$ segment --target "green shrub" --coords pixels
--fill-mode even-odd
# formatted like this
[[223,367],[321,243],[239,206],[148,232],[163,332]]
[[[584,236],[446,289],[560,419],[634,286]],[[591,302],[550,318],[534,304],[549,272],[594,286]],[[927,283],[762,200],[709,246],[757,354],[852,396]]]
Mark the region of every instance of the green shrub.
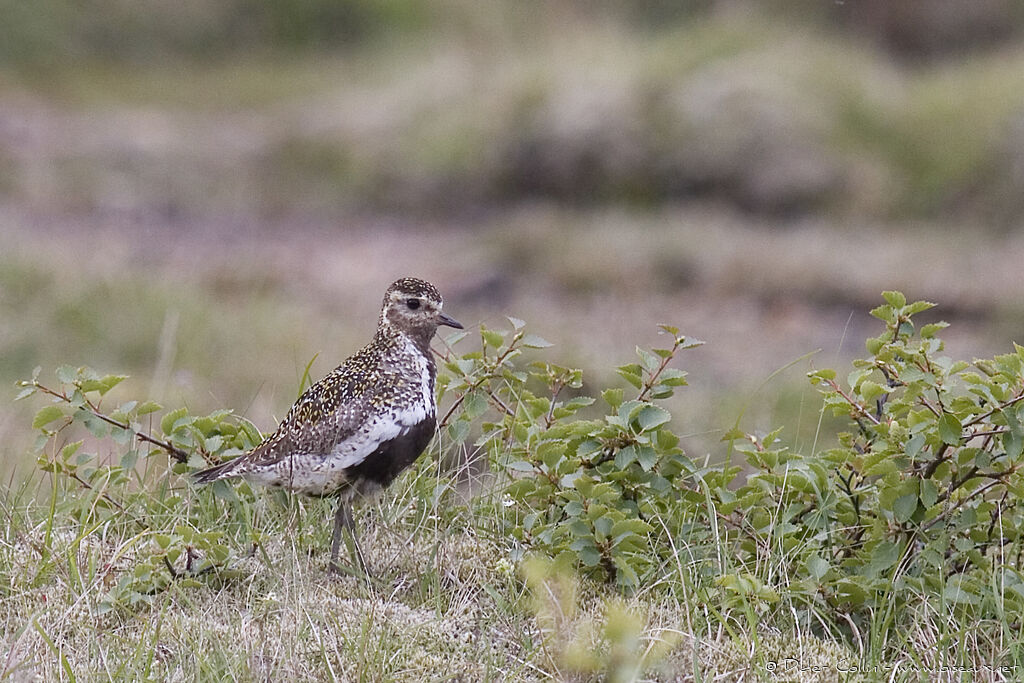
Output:
[[926,302],[908,303],[900,292],[885,292],[886,303],[871,312],[885,324],[884,332],[866,342],[869,358],[857,360],[843,382],[832,369],[812,372],[809,379],[822,390],[825,410],[849,420],[851,431],[840,434],[838,444],[819,453],[797,454],[780,443],[776,432],[760,438],[734,433],[727,435],[753,470],[735,491],[718,491],[718,499],[736,501],[733,551],[741,565],[774,564],[792,596],[836,613],[864,616],[887,607],[900,611],[924,600],[937,612],[949,609],[987,619],[1024,606],[1024,587],[1018,565],[1023,432],[1024,349],[971,364],[942,355],[943,343],[937,336],[946,323],[915,324],[914,316],[934,306]]
[[[885,649],[888,635],[922,615],[941,615],[972,624],[1007,624],[1006,616],[1024,610],[1024,583],[1020,570],[1024,436],[1024,349],[971,363],[943,356],[942,322],[919,324],[918,317],[933,306],[885,291],[885,303],[872,311],[884,327],[844,379],[834,370],[814,370],[808,379],[822,391],[822,409],[850,426],[822,450],[796,451],[783,442],[780,429],[761,436],[731,429],[723,439],[730,446],[723,463],[696,463],[683,453],[663,402],[686,383],[686,374],[671,366],[681,351],[697,345],[671,326],[661,326],[671,343],[651,351],[637,349],[638,361],[617,368],[626,386],[603,389],[599,401],[585,395],[582,372],[533,358],[550,345],[512,318],[510,330],[479,329],[479,347],[462,354],[451,349],[471,338],[465,331],[449,338],[438,383],[442,455],[486,474],[467,502],[458,503],[444,469],[413,491],[424,518],[439,511],[475,525],[519,560],[527,554],[551,555],[558,565],[625,592],[696,600],[725,623],[743,622],[754,639],[764,619],[782,619],[772,607],[786,603],[786,615],[859,641],[862,633],[884,634],[879,642],[860,646]],[[247,485],[214,485],[211,495],[173,489],[179,474],[245,451],[260,440],[256,428],[224,411],[197,417],[182,409],[164,411],[156,403],[131,401],[106,409],[102,400],[124,377],[61,366],[56,390],[40,382],[38,372],[22,386],[21,399],[40,393],[53,400],[34,416],[40,467],[53,476],[41,574],[69,560],[49,529],[72,527],[71,546],[113,525],[133,540],[112,574],[103,603],[107,609],[149,603],[169,586],[231,580],[243,560],[255,554],[269,521],[255,522],[250,508],[255,498]]]
[[580,372],[537,361],[524,368],[517,360],[522,347],[540,346],[514,322],[510,333],[483,330],[482,350],[447,361],[452,377],[441,389],[458,393],[461,407],[447,422],[449,435],[457,441],[468,439],[473,423],[483,430],[474,445],[486,452],[502,493],[481,498],[480,520],[498,519],[494,532],[513,540],[517,551],[535,550],[569,561],[585,574],[630,588],[682,590],[692,584],[726,608],[741,607],[752,620],[783,596],[809,613],[830,615],[833,625],[860,623],[885,611],[901,617],[921,609],[968,614],[983,620],[1024,607],[1024,590],[1018,561],[1022,454],[1024,447],[1024,346],[990,360],[956,361],[942,354],[941,322],[917,326],[915,317],[933,306],[925,302],[908,303],[899,292],[885,292],[886,303],[871,312],[885,324],[882,334],[866,341],[870,357],[855,361],[844,382],[834,370],[813,371],[808,377],[823,392],[822,410],[850,421],[834,446],[813,452],[796,452],[782,442],[779,429],[761,436],[731,430],[724,439],[745,464],[698,465],[684,455],[669,427],[670,415],[658,402],[686,383],[684,373],[666,366],[689,342],[673,328],[663,327],[674,339],[670,348],[639,352],[640,362],[618,368],[634,394],[617,387],[602,391],[604,410],[580,417],[597,404],[576,391],[583,385]]
[[[243,502],[233,486],[216,487],[217,500],[206,497],[206,505],[193,505],[171,486],[171,476],[247,451],[261,440],[258,430],[248,422],[235,419],[228,410],[195,417],[182,408],[163,412],[158,435],[151,434],[146,426],[163,407],[153,401],[127,401],[112,408],[103,407],[103,398],[124,379],[123,375],[102,375],[89,368],[59,367],[56,371],[58,389],[39,382],[39,367],[23,385],[18,400],[40,393],[53,401],[36,412],[32,426],[40,432],[36,444],[38,468],[52,475],[49,516],[41,556],[40,574],[47,574],[66,564],[79,586],[95,585],[100,572],[110,572],[106,593],[98,602],[102,611],[149,603],[175,579],[194,585],[197,577],[219,570],[217,574],[231,576],[231,565],[251,552],[259,532],[238,533],[245,528],[240,520],[227,528],[207,523],[224,504]],[[75,555],[84,538],[109,536],[115,528],[132,540],[115,554],[132,562],[120,572],[87,563],[88,576],[83,577]],[[73,527],[71,544],[57,545],[52,530]],[[247,486],[239,487],[246,502],[251,502],[252,492]]]
[[621,387],[601,392],[607,414],[599,419],[580,418],[578,413],[596,402],[587,396],[562,397],[582,388],[582,371],[539,361],[523,367],[516,362],[523,348],[543,348],[548,343],[523,331],[521,321],[513,319],[511,332],[481,329],[481,351],[449,359],[446,365],[452,376],[441,381],[441,392],[455,391],[461,412],[446,424],[454,441],[465,441],[474,421],[481,419],[482,435],[474,444],[488,454],[491,469],[507,478],[501,498],[487,497],[481,515],[501,519],[495,533],[514,539],[520,547],[566,557],[590,575],[635,588],[663,559],[658,549],[669,547],[668,538],[683,533],[670,513],[684,492],[679,487],[697,470],[679,447],[679,438],[668,429],[670,412],[656,404],[687,383],[683,372],[667,366],[680,350],[697,346],[669,325],[661,329],[673,337],[671,347],[650,352],[638,349],[640,361],[617,368],[636,393],[628,398]]

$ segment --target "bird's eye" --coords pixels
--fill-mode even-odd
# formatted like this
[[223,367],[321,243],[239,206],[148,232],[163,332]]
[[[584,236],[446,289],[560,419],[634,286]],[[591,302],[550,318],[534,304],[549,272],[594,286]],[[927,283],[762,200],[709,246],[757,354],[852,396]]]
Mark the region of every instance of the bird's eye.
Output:
[[415,298],[409,298],[406,302],[407,307],[412,310],[417,310],[420,306],[420,301]]

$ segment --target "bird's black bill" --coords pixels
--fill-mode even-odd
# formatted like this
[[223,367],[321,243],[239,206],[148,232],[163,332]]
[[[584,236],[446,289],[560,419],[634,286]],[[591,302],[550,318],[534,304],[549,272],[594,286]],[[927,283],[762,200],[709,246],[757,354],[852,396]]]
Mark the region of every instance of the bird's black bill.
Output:
[[442,312],[439,312],[438,317],[440,324],[452,327],[458,329],[463,329],[463,325],[453,318]]

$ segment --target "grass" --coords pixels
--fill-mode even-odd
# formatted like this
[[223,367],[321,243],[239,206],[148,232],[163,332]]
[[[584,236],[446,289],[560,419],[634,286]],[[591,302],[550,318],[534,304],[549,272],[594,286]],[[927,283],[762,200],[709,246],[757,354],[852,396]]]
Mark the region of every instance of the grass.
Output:
[[[296,680],[708,680],[713,678],[806,681],[902,679],[976,680],[1013,676],[1019,635],[1013,614],[977,620],[956,604],[938,604],[924,591],[919,606],[882,601],[867,620],[843,622],[790,585],[784,569],[790,548],[768,543],[753,566],[740,566],[719,534],[674,538],[673,560],[633,592],[620,593],[609,586],[583,580],[544,558],[522,558],[488,511],[505,508],[492,478],[481,479],[443,433],[431,453],[382,497],[361,507],[361,541],[376,580],[368,584],[355,576],[333,577],[325,573],[332,504],[237,486],[190,487],[183,476],[170,472],[161,451],[142,458],[127,479],[101,478],[85,488],[69,478],[35,471],[0,494],[0,512],[6,520],[0,547],[0,680],[157,680],[286,678]],[[228,565],[220,571],[168,581],[162,566],[146,562],[169,535],[194,536],[199,555],[211,550],[201,536],[210,534],[230,549]],[[120,448],[114,443],[87,444],[100,461],[116,459]],[[1006,566],[993,568],[991,595],[999,599]],[[103,503],[108,495],[121,502],[120,510]],[[765,511],[773,527],[782,511]],[[54,449],[75,436],[58,434]],[[716,572],[705,573],[708,558]]]
[[[610,680],[635,680],[642,675],[678,680],[727,672],[754,674],[768,662],[799,655],[802,662],[827,667],[853,655],[844,645],[808,635],[793,639],[767,627],[751,661],[743,629],[726,615],[713,615],[686,589],[670,600],[655,585],[627,599],[535,561],[518,573],[503,540],[489,536],[487,520],[473,520],[452,490],[450,472],[435,480],[437,464],[428,462],[400,480],[388,494],[361,512],[362,543],[378,582],[373,588],[355,577],[331,577],[324,572],[331,514],[330,503],[261,495],[248,504],[218,505],[209,491],[194,491],[176,476],[153,470],[147,507],[134,508],[134,520],[118,514],[80,522],[61,515],[49,516],[52,481],[40,476],[4,494],[0,507],[7,520],[0,549],[0,621],[4,635],[0,642],[0,679],[91,680],[274,679],[311,680],[588,680],[605,672]],[[101,598],[132,572],[136,558],[152,546],[155,530],[175,524],[170,497],[181,495],[186,509],[178,523],[218,527],[245,543],[246,529],[260,528],[260,549],[220,577],[197,582],[182,581],[136,604],[107,609]],[[61,500],[82,494],[67,490]],[[800,680],[830,680],[822,675]]]

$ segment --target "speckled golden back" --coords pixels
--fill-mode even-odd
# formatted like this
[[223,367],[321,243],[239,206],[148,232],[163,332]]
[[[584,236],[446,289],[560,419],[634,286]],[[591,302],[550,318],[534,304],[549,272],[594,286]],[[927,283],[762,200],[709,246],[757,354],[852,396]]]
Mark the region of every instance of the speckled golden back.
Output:
[[385,293],[376,332],[371,342],[304,392],[272,435],[249,453],[233,461],[200,472],[195,478],[201,482],[240,476],[256,483],[283,487],[312,495],[327,495],[384,486],[421,453],[433,432],[435,419],[434,388],[436,368],[428,345],[439,325],[462,326],[442,312],[443,301],[437,289],[428,282],[409,277],[394,282]]

